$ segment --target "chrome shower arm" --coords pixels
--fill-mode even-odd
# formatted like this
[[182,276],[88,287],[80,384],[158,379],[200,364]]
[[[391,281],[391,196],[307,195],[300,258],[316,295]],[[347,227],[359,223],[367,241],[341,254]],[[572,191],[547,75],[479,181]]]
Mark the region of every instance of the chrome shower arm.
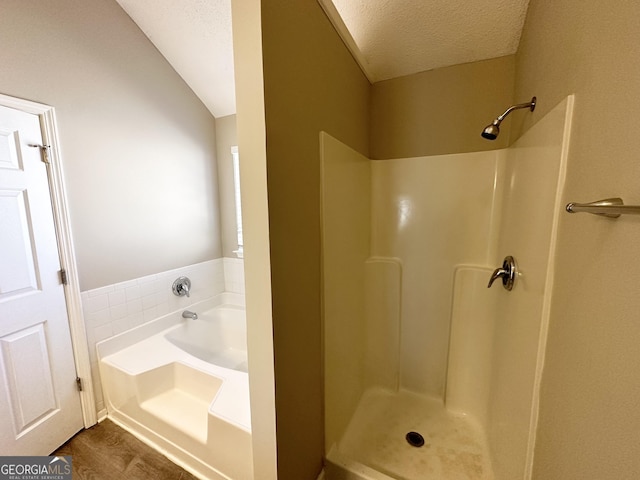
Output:
[[530,102],[523,103],[514,105],[509,107],[505,112],[496,118],[496,122],[500,123],[506,116],[514,110],[519,109],[528,108],[532,111],[534,111],[536,104],[536,97],[534,96]]
[[509,107],[503,114],[499,116],[490,124],[485,127],[481,134],[482,137],[489,140],[495,140],[498,136],[500,132],[500,125],[504,118],[512,111],[518,109],[528,108],[532,111],[534,111],[536,104],[536,97],[534,96],[530,102],[518,104]]

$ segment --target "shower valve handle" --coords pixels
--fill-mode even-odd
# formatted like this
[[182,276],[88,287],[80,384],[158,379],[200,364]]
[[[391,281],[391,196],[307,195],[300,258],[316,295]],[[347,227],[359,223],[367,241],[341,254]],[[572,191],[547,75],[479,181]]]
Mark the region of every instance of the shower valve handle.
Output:
[[172,286],[172,290],[175,296],[183,296],[190,297],[191,283],[190,279],[184,276],[182,276],[175,280]]
[[514,286],[517,273],[517,269],[515,261],[512,256],[508,256],[504,259],[502,267],[495,270],[491,276],[487,288],[491,287],[495,280],[501,277],[503,286],[506,290],[511,291]]

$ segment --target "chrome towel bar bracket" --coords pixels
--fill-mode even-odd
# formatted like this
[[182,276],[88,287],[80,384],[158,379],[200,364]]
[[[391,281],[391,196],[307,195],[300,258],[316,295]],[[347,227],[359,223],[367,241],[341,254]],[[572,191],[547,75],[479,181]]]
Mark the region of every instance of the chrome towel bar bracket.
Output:
[[579,213],[583,212],[612,218],[617,218],[621,215],[628,214],[640,215],[640,206],[636,205],[624,205],[622,198],[610,198],[589,203],[570,203],[565,206],[568,213]]

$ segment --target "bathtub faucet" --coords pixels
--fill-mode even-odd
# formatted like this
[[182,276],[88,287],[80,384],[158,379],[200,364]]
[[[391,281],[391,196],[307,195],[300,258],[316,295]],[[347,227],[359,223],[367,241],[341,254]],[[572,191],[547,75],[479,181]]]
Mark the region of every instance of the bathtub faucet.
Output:
[[184,318],[189,318],[195,320],[199,319],[198,318],[198,315],[195,313],[188,310],[184,310],[186,311],[183,311],[182,316]]

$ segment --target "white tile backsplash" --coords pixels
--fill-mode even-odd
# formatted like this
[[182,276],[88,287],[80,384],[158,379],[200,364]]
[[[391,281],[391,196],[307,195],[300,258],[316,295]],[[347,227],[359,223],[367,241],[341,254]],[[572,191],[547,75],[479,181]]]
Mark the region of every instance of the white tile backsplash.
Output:
[[85,298],[83,298],[83,308],[85,315],[88,313],[94,313],[105,309],[109,307],[109,302],[108,293],[104,293],[96,296],[91,296],[90,294]]
[[243,259],[237,258],[229,258],[225,257],[223,260],[224,266],[224,271],[225,291],[244,295],[245,291],[244,284],[244,264]]
[[141,296],[141,287],[140,285],[137,285],[129,287],[125,290],[125,294],[127,302],[128,302],[139,299]]
[[[81,296],[92,365],[92,373],[95,385],[100,385],[95,344],[110,337],[172,312],[225,292],[244,295],[244,268],[243,259],[233,258],[220,258],[111,285],[83,292]],[[172,284],[179,276],[186,276],[190,278],[192,285],[189,298],[175,296],[172,292]],[[105,408],[101,388],[95,388],[96,407],[99,412]]]
[[135,279],[127,281],[116,284],[113,285],[115,290],[124,290],[128,288],[133,286],[138,285],[138,279]]
[[[111,322],[106,324],[98,326],[93,330],[95,343],[97,343],[110,337],[114,335],[113,330],[113,322]],[[93,346],[95,350],[95,345]]]
[[130,301],[128,301],[126,305],[127,309],[127,316],[131,316],[135,314],[140,313],[143,311],[143,306],[142,301],[139,297]]
[[109,305],[112,307],[120,305],[125,303],[126,299],[126,295],[124,290],[115,290],[107,294],[109,295],[108,296],[109,300]]
[[110,307],[110,316],[112,320],[120,319],[127,316],[127,305],[123,303],[122,304],[118,304],[114,306]]
[[85,313],[84,318],[85,318],[86,328],[93,328],[110,322],[111,320],[109,309],[104,309],[96,312],[90,313]]

